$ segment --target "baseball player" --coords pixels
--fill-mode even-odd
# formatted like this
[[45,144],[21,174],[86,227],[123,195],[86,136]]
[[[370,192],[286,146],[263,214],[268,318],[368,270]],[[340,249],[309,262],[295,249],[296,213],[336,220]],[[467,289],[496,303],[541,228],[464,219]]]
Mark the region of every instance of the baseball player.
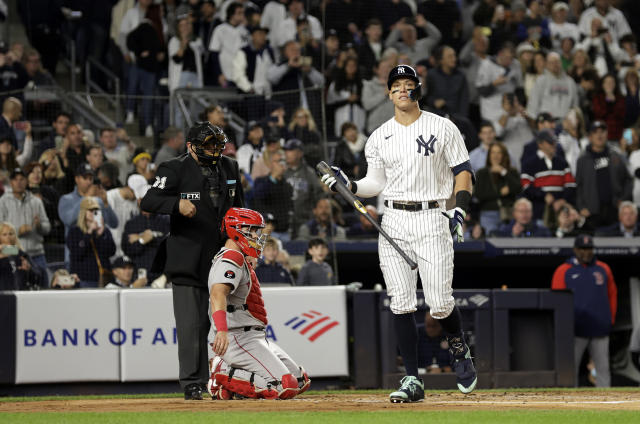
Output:
[[231,399],[235,397],[275,399],[290,399],[307,390],[310,385],[310,380],[306,372],[299,366],[275,343],[266,339],[265,328],[268,322],[259,283],[249,258],[259,258],[268,235],[263,232],[265,224],[261,213],[243,208],[231,208],[226,212],[222,225],[222,231],[229,237],[224,246],[214,258],[208,279],[210,298],[210,315],[216,330],[212,345],[215,356],[212,365],[212,372],[208,387],[213,399]]
[[[470,205],[473,175],[468,156],[460,131],[450,120],[418,109],[421,86],[416,70],[406,65],[398,65],[390,73],[388,79],[389,98],[394,104],[395,116],[372,133],[364,147],[368,168],[365,178],[351,182],[338,167],[332,167],[334,173],[321,176],[322,181],[334,191],[337,177],[341,179],[353,193],[361,197],[372,197],[382,193],[386,207],[381,226],[413,260],[417,262],[426,301],[434,318],[439,320],[446,334],[459,390],[469,394],[476,386],[477,378],[468,347],[463,336],[460,314],[452,296],[453,260],[454,256],[452,235],[463,242],[462,224]],[[417,332],[415,319],[417,275],[385,238],[379,237],[380,264],[394,316],[394,325],[407,375],[401,381],[401,387],[389,396],[392,403],[416,402],[424,399],[423,381],[418,377]],[[450,197],[452,186],[456,196],[456,208],[448,213],[445,209],[445,201]]]

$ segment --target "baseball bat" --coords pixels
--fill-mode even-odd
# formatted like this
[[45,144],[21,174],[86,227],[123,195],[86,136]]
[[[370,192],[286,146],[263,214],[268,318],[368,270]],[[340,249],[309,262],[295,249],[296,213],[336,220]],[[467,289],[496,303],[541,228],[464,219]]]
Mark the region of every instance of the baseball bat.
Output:
[[[357,211],[361,213],[392,246],[410,266],[412,270],[415,270],[418,266],[416,262],[412,260],[382,228],[378,223],[368,212],[362,204],[340,179],[336,177],[335,189],[345,200],[353,205]],[[328,174],[332,175],[336,174],[334,172],[326,162],[322,161],[316,165],[316,169],[320,175]]]

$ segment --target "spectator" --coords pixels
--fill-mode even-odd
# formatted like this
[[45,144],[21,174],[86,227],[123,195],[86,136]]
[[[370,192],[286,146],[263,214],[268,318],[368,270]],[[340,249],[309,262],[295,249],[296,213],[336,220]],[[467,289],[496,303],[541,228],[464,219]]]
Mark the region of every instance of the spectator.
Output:
[[296,22],[296,35],[295,39],[300,43],[301,53],[303,57],[303,61],[311,61],[312,66],[318,70],[322,65],[322,54],[320,41],[313,38],[309,26],[309,21],[307,17],[300,17]]
[[146,152],[144,148],[140,147],[135,150],[132,158],[132,162],[134,169],[129,175],[138,174],[143,176],[149,182],[153,181],[154,173],[151,166],[150,167],[152,158],[150,154]]
[[116,227],[118,223],[117,218],[113,210],[109,205],[107,196],[105,190],[94,182],[95,175],[88,164],[81,164],[76,171],[75,182],[75,187],[73,191],[61,197],[58,206],[58,213],[65,227],[65,237],[67,237],[70,228],[77,220],[80,210],[80,206],[82,201],[85,196],[95,197],[100,208],[106,225],[112,227]]
[[325,239],[330,237],[336,241],[342,241],[346,240],[346,233],[344,228],[336,224],[332,220],[332,214],[331,203],[328,198],[322,197],[316,201],[313,211],[313,219],[300,226],[298,230],[298,239],[307,240],[317,237]]
[[580,30],[583,36],[587,37],[591,35],[594,28],[593,21],[597,20],[601,22],[601,27],[608,30],[611,35],[612,41],[618,42],[625,34],[631,33],[631,29],[626,19],[621,11],[615,8],[610,5],[610,0],[595,0],[592,7],[585,10],[580,16],[578,24]]
[[628,127],[633,126],[640,122],[640,80],[637,71],[634,69],[629,69],[625,75],[624,80],[624,86],[626,95],[625,98],[625,108],[624,127]]
[[126,123],[133,123],[133,118],[135,106],[135,96],[139,88],[143,97],[142,102],[142,115],[139,120],[145,136],[153,137],[153,117],[152,113],[153,101],[150,97],[154,94],[157,76],[166,57],[166,47],[163,33],[162,10],[158,4],[150,4],[146,10],[145,18],[127,37],[127,47],[135,56],[135,64],[130,65],[128,76],[127,91],[127,112]]
[[327,97],[327,104],[335,108],[334,117],[334,130],[336,135],[340,133],[340,129],[343,123],[348,122],[352,122],[357,126],[359,131],[364,131],[366,115],[361,103],[362,89],[362,80],[360,76],[358,62],[357,58],[351,57],[346,59],[344,69],[338,71],[336,78],[329,86]]
[[575,196],[576,182],[564,157],[557,155],[557,139],[551,131],[543,130],[536,135],[536,140],[538,147],[535,158],[530,158],[522,164],[521,178],[523,195],[533,203],[533,218],[539,221],[544,221],[546,226],[550,227],[550,222],[555,222],[555,214],[566,202],[574,203]]
[[382,124],[393,117],[394,113],[394,107],[392,102],[388,98],[388,93],[387,82],[389,73],[394,66],[392,60],[382,60],[373,67],[374,74],[372,79],[363,81],[362,97],[361,102],[363,107],[367,113],[366,133],[370,134]]
[[50,287],[53,289],[72,289],[77,288],[77,284],[81,281],[80,280],[77,274],[69,274],[69,271],[63,268],[60,268],[54,272],[51,281]]
[[262,152],[258,158],[254,161],[253,166],[251,170],[251,178],[255,181],[261,177],[268,176],[270,172],[271,162],[271,156],[280,151],[281,149],[280,140],[277,138],[271,138],[267,137],[265,141],[265,146]]
[[43,69],[40,55],[36,49],[29,49],[24,53],[23,63],[28,82],[27,86],[31,88],[35,87],[50,86],[56,85],[55,81],[49,72]]
[[266,77],[268,69],[275,63],[275,56],[273,51],[267,43],[267,29],[260,27],[250,27],[251,42],[236,52],[233,61],[233,74],[232,79],[236,86],[242,91],[246,93],[257,94],[262,96],[271,94],[271,88]]
[[324,155],[323,148],[321,144],[321,136],[319,132],[315,121],[310,111],[302,107],[295,110],[288,126],[289,134],[290,138],[294,138],[303,142],[303,151],[308,163],[315,164],[321,160]]
[[105,162],[98,168],[97,175],[97,179],[100,183],[106,190],[110,190],[114,188],[122,187],[122,184],[119,179],[119,171],[118,167],[114,164],[110,162]]
[[561,43],[559,51],[561,58],[562,69],[568,73],[572,66],[573,62],[573,56],[574,48],[576,44],[576,40],[570,37],[566,37],[561,39]]
[[[387,37],[384,44],[388,47],[394,47],[400,54],[406,54],[409,58],[411,63],[416,64],[422,60],[428,58],[443,36],[434,24],[427,21],[423,15],[419,14],[415,17],[415,25],[404,22],[397,23]],[[422,29],[427,35],[419,40],[417,37],[417,28]]]
[[[346,231],[346,236],[350,239],[377,239],[379,233],[372,223],[362,214],[358,214],[358,221],[352,224]],[[379,222],[379,215],[376,207],[372,205],[366,205],[365,208],[371,217],[377,222]]]
[[585,135],[586,131],[583,116],[580,108],[576,107],[571,109],[562,121],[562,129],[558,137],[558,146],[562,148],[566,160],[570,167],[572,175],[576,175],[577,165],[577,160],[582,152],[582,146],[588,145],[588,140]]
[[536,80],[530,96],[527,107],[527,113],[532,120],[541,112],[547,112],[556,119],[560,119],[564,118],[572,107],[578,106],[577,88],[575,82],[563,72],[560,57],[556,52],[550,52],[547,58],[547,71]]
[[70,228],[67,236],[66,243],[70,253],[70,272],[78,275],[80,279],[79,287],[103,287],[109,282],[111,275],[111,268],[109,259],[115,252],[115,245],[109,230],[105,228],[100,205],[93,197],[83,197],[78,207],[78,213],[75,225]]
[[[205,0],[200,3],[200,10],[199,19],[194,24],[194,30],[195,38],[199,38],[201,41],[203,46],[209,46],[214,29],[222,22],[216,17],[216,3],[212,0]],[[207,56],[208,52],[205,52],[205,59]]]
[[261,283],[273,283],[295,285],[292,277],[289,271],[276,261],[276,259],[280,250],[277,241],[270,237],[266,242],[262,254],[262,258],[258,259],[258,264],[255,270],[256,275]]
[[141,288],[146,286],[148,280],[146,276],[139,276],[134,282],[133,277],[135,264],[127,257],[118,256],[113,262],[112,266],[113,278],[104,288],[108,289],[131,288]]
[[61,156],[63,160],[63,167],[68,169],[73,172],[83,163],[85,162],[88,151],[87,150],[87,146],[83,139],[83,134],[81,126],[75,123],[71,123],[67,128],[67,131],[61,149]]
[[574,42],[580,39],[580,33],[577,25],[567,21],[569,6],[563,2],[555,2],[552,7],[552,19],[548,25],[552,41],[553,49],[557,51],[560,50],[561,44],[562,41],[568,38],[574,40]]
[[44,166],[44,184],[49,185],[55,189],[59,195],[65,194],[73,190],[74,184],[73,176],[71,172],[65,171],[62,165],[63,161],[60,154],[54,149],[49,149],[42,154],[38,162]]
[[413,18],[414,12],[408,4],[402,0],[381,0],[376,2],[377,4],[374,15],[379,17],[383,24],[383,29],[385,33],[387,33],[397,27],[399,23],[404,23],[411,20]]
[[487,165],[487,159],[490,146],[496,142],[496,133],[491,122],[487,121],[482,121],[479,128],[478,138],[481,140],[481,144],[470,152],[469,155],[470,162],[472,169],[476,172]]
[[248,126],[247,131],[247,139],[243,145],[237,150],[237,158],[239,167],[242,172],[248,175],[251,173],[254,163],[259,159],[262,153],[263,147],[264,131],[261,125],[255,121],[251,121]]
[[18,231],[18,237],[22,246],[40,272],[46,275],[47,267],[43,242],[44,236],[48,234],[51,228],[42,200],[26,190],[27,186],[27,174],[20,168],[15,168],[10,175],[10,181],[12,192],[6,193],[0,197],[0,222],[10,222]]
[[17,150],[18,148],[18,144],[13,127],[16,122],[22,117],[22,102],[18,99],[14,97],[8,97],[3,101],[2,114],[0,117],[0,137],[11,141],[12,146]]
[[636,205],[630,201],[626,200],[621,202],[618,211],[618,222],[602,229],[596,232],[596,236],[613,237],[624,237],[628,238],[640,236],[640,227],[638,223],[638,210]]
[[342,169],[350,179],[359,179],[366,175],[367,164],[364,152],[365,144],[367,140],[365,136],[359,132],[356,126],[350,122],[346,122],[342,125],[340,133],[341,138],[336,147],[334,155],[334,164]]
[[[508,152],[503,143],[493,141],[489,146],[484,166],[476,172],[475,196],[479,203],[479,223],[488,235],[495,230],[502,224],[509,221],[512,215],[513,207],[516,197],[521,191],[519,172],[511,166]],[[487,128],[483,127],[481,131]]]
[[617,73],[619,81],[624,81],[626,76],[629,71],[635,71],[637,72],[640,67],[640,55],[638,52],[636,38],[633,34],[628,34],[621,38],[619,44],[622,50],[622,51],[618,60]]
[[227,145],[230,143],[234,145],[237,145],[236,137],[235,132],[229,125],[226,118],[226,111],[221,104],[215,104],[209,106],[205,109],[201,115],[201,120],[210,122],[212,124],[221,128],[227,136],[228,140]]
[[611,32],[599,18],[594,18],[591,22],[591,32],[581,42],[578,47],[584,50],[588,55],[592,64],[597,71],[599,76],[602,77],[608,73],[616,73],[616,60],[620,58],[624,55],[617,42],[613,37]]
[[526,3],[529,5],[525,18],[517,25],[517,32],[516,36],[519,41],[527,41],[537,46],[541,46],[547,48],[551,47],[550,31],[548,25],[548,19],[543,16],[544,10],[541,0],[530,0]]
[[302,286],[317,286],[330,285],[334,284],[334,279],[333,272],[329,264],[324,262],[328,254],[328,246],[325,240],[321,238],[311,238],[308,243],[307,252],[311,258],[301,267],[297,280],[297,285]]
[[99,140],[107,160],[115,164],[118,168],[118,181],[125,181],[128,174],[131,170],[131,165],[129,157],[130,153],[128,145],[119,144],[116,135],[116,128],[106,127],[100,130],[99,135]]
[[542,51],[534,51],[533,57],[531,62],[527,68],[523,69],[524,75],[524,90],[526,98],[530,98],[536,82],[545,72],[547,65],[547,56],[546,52]]
[[27,254],[22,249],[20,242],[16,236],[16,231],[12,224],[5,222],[0,222],[0,291],[9,290],[35,290],[44,285],[42,277]]
[[576,205],[581,215],[587,218],[590,224],[596,228],[611,225],[616,221],[616,211],[621,201],[631,199],[632,187],[632,180],[629,174],[623,157],[610,149],[607,145],[607,125],[601,121],[593,121],[589,129],[589,145],[578,159],[576,175],[577,188]]
[[294,206],[293,201],[293,187],[284,179],[284,173],[286,169],[286,165],[284,151],[277,151],[269,154],[269,172],[268,176],[259,177],[254,180],[253,201],[253,208],[263,214],[272,213],[276,220],[276,225],[274,235],[283,241],[287,241],[291,238],[288,233]]
[[265,4],[261,17],[260,26],[268,29],[269,33],[268,38],[272,46],[277,46],[277,35],[282,23],[287,17],[287,6],[288,0],[272,0]]
[[454,48],[459,47],[460,40],[462,35],[462,19],[458,3],[454,0],[427,0],[419,4],[417,11],[418,14],[426,17],[430,17],[431,21],[438,29],[442,35],[442,44],[453,46]]
[[435,57],[438,64],[437,68],[430,71],[427,75],[427,105],[432,108],[440,115],[448,114],[453,115],[468,116],[469,102],[469,92],[465,75],[457,68],[457,59],[455,50],[451,47],[446,45],[438,48],[435,53]]
[[277,139],[283,144],[289,135],[285,120],[285,108],[283,103],[279,101],[268,101],[265,107],[265,115],[260,122],[265,132],[265,139]]
[[482,28],[477,27],[473,29],[472,37],[462,49],[459,55],[459,60],[467,79],[467,84],[469,91],[469,102],[470,104],[469,117],[474,124],[479,124],[480,119],[479,102],[479,94],[476,85],[477,76],[479,68],[483,60],[487,59],[487,54],[489,47],[489,38],[482,32]]
[[[638,206],[640,206],[640,149],[636,149],[630,154],[629,159],[629,169],[632,175],[633,181],[633,202]],[[639,138],[638,129],[636,128],[631,130],[634,143],[637,143]]]
[[570,204],[566,202],[556,214],[555,230],[553,233],[555,237],[562,238],[575,237],[580,234],[593,234],[593,229],[587,222],[585,217],[581,216],[577,210]]
[[[517,97],[514,94],[508,93],[503,94],[502,107],[503,112],[498,121],[494,122],[496,136],[500,137],[509,152],[514,168],[520,169],[520,159],[523,155],[526,146],[533,136],[526,114],[526,110],[520,103]],[[535,140],[531,147],[536,149]],[[533,149],[531,153],[536,153]]]
[[168,66],[169,89],[171,93],[178,88],[202,88],[203,84],[203,68],[202,59],[204,52],[202,40],[194,35],[191,17],[182,15],[178,18],[176,35],[171,38],[168,44],[169,68]]
[[[327,84],[333,81],[337,68],[344,66],[344,60],[346,57],[346,51],[340,48],[340,44],[337,33],[334,29],[329,29],[326,34],[326,37],[324,43],[324,49],[323,53],[324,67],[323,73],[326,79],[325,84]],[[365,70],[361,69],[364,75]],[[365,65],[361,65],[362,69]]]
[[376,67],[381,60],[385,46],[382,39],[383,30],[381,21],[376,18],[371,18],[366,24],[364,31],[365,37],[358,49],[358,55],[359,61],[362,71],[362,75],[364,79],[370,79],[374,77],[374,71]]
[[[443,333],[442,327],[438,320],[433,318],[428,311],[425,315],[424,327],[424,331],[419,331],[418,336],[418,367],[425,368],[427,373],[433,373],[452,372],[450,364],[450,357],[448,343]],[[419,330],[421,326],[418,326]]]
[[9,176],[12,170],[19,167],[19,164],[16,157],[15,149],[8,138],[0,139],[0,185],[3,188],[9,185]]
[[[585,50],[581,45],[577,45],[573,52],[572,63],[568,73],[574,80],[576,83],[580,84],[582,79],[583,74],[588,70],[595,72],[590,59]],[[597,71],[595,74],[597,80]],[[589,78],[590,80],[593,78]]]
[[43,55],[43,60],[44,66],[51,74],[55,76],[57,62],[61,51],[62,41],[61,43],[60,31],[64,18],[59,4],[51,0],[40,0],[29,2],[16,2],[17,10],[21,18],[29,43]]
[[311,91],[306,89],[313,87],[321,87],[325,84],[323,74],[313,67],[309,59],[302,57],[299,42],[292,40],[285,43],[282,49],[282,59],[280,63],[272,65],[267,72],[267,77],[271,85],[274,92],[290,90],[300,90],[300,94],[296,94],[283,96],[278,96],[278,99],[283,102],[287,116],[290,116],[294,105],[300,104],[301,106],[311,110],[309,105],[315,105],[314,100],[319,100],[320,93],[317,93],[317,99],[313,96]]
[[609,140],[617,145],[622,135],[625,116],[625,98],[621,95],[616,78],[614,74],[607,74],[601,79],[599,92],[593,99],[593,115],[595,120],[602,121],[607,125]]
[[302,224],[308,220],[311,216],[312,207],[323,192],[322,186],[314,170],[305,161],[302,141],[295,139],[289,139],[285,145],[284,149],[286,166],[283,177],[292,188],[293,214],[291,222],[292,238],[296,238],[295,230]]
[[480,96],[480,113],[482,118],[486,120],[493,121],[499,119],[503,94],[508,93],[514,93],[516,89],[522,86],[522,77],[518,63],[513,61],[513,45],[510,43],[505,43],[500,49],[495,58],[487,58],[480,65],[475,83],[477,89]]
[[25,168],[25,174],[27,177],[27,190],[34,196],[38,198],[42,201],[47,217],[51,225],[51,230],[48,237],[57,240],[64,240],[64,236],[63,225],[57,213],[57,207],[60,196],[54,187],[46,183],[44,179],[44,166],[37,162],[30,162]]
[[513,212],[513,218],[509,223],[500,225],[500,226],[493,234],[493,236],[500,237],[512,237],[516,238],[527,237],[551,237],[550,231],[545,227],[539,226],[532,220],[533,214],[532,202],[525,198],[520,198],[514,203]]
[[611,270],[607,264],[598,260],[594,256],[594,246],[592,237],[588,235],[578,235],[574,243],[574,256],[558,267],[554,273],[551,286],[552,290],[572,290],[574,302],[575,346],[574,363],[577,381],[579,374],[579,369],[585,349],[588,347],[592,360],[596,363],[596,387],[610,387],[609,356],[609,335],[615,320],[617,309],[617,288]]
[[[122,250],[132,261],[138,271],[144,269],[143,273],[152,281],[161,276],[152,270],[153,262],[159,248],[164,248],[160,245],[170,231],[170,221],[166,215],[154,214],[143,211],[138,211],[129,218],[124,226],[124,230],[122,236]],[[129,181],[129,186],[132,190],[135,196],[136,205],[139,206],[141,200],[144,196],[149,187],[147,183],[132,176]]]
[[[554,133],[556,126],[556,122],[550,114],[546,112],[542,112],[536,117],[535,126],[536,133],[546,130]],[[537,142],[537,138],[534,137],[529,143],[525,144],[520,160],[522,169],[524,163],[537,157],[538,146]],[[558,148],[556,154],[565,154]]]
[[162,136],[163,144],[159,151],[156,154],[154,162],[157,168],[164,161],[177,157],[184,152],[185,143],[183,131],[176,127],[170,126],[164,132]]
[[[145,18],[148,7],[153,3],[153,0],[138,0],[137,5],[134,6],[127,10],[121,22],[118,35],[118,45],[120,48],[126,63],[131,65],[135,60],[135,54],[129,51],[127,40],[129,34],[139,26]],[[133,121],[133,117],[131,117],[131,121]]]
[[[28,84],[28,76],[19,58],[17,61],[14,52],[8,50],[6,44],[0,41],[0,73],[3,77],[0,83],[0,89],[4,94],[0,97],[4,100],[9,92],[21,90]],[[22,93],[17,95],[22,98]]]
[[109,226],[116,248],[113,259],[123,255],[122,241],[126,223],[140,212],[134,191],[139,188],[148,186],[147,180],[142,175],[134,174],[128,178],[126,187],[113,188],[107,191],[107,196],[108,202],[114,213],[117,218],[117,226]]
[[249,34],[245,26],[246,20],[244,13],[244,6],[240,3],[234,2],[229,5],[227,12],[226,21],[215,28],[208,47],[209,53],[209,59],[208,72],[216,76],[215,78],[217,85],[224,87],[229,86],[233,81],[233,61],[236,53],[246,44]]
[[41,156],[44,152],[46,150],[54,148],[61,148],[68,126],[71,121],[71,115],[68,113],[63,111],[56,114],[54,121],[52,123],[52,129],[49,135],[38,143],[38,156]]
[[96,175],[98,170],[104,161],[104,157],[102,148],[100,145],[92,144],[87,147],[87,153],[85,157],[85,162],[89,164],[93,171]]
[[271,40],[274,46],[280,48],[284,47],[286,43],[296,38],[296,24],[299,18],[304,17],[308,20],[312,38],[318,41],[323,39],[323,32],[322,25],[316,17],[305,13],[304,4],[303,0],[291,0],[288,7],[289,15],[286,19],[284,19],[279,27],[275,29],[276,33]]

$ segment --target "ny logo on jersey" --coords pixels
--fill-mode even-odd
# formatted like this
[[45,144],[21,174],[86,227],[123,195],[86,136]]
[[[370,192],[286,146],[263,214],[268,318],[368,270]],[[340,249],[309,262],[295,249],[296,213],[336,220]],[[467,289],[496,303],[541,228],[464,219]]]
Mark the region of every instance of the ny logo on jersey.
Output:
[[424,148],[424,151],[423,155],[428,157],[430,153],[435,153],[434,149],[434,145],[437,140],[437,138],[433,135],[430,136],[429,140],[425,142],[425,141],[422,135],[420,135],[416,140],[417,145],[418,143],[418,148],[417,153],[420,154],[422,153],[422,149]]

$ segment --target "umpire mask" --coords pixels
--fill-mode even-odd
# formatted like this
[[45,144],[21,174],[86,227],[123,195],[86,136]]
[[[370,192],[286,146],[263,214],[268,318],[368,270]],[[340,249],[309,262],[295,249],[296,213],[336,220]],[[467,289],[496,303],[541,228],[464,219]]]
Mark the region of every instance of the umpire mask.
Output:
[[190,144],[190,149],[197,157],[199,162],[203,165],[209,166],[217,164],[218,160],[222,153],[228,140],[223,130],[219,127],[207,122],[198,122],[188,131],[186,142]]

